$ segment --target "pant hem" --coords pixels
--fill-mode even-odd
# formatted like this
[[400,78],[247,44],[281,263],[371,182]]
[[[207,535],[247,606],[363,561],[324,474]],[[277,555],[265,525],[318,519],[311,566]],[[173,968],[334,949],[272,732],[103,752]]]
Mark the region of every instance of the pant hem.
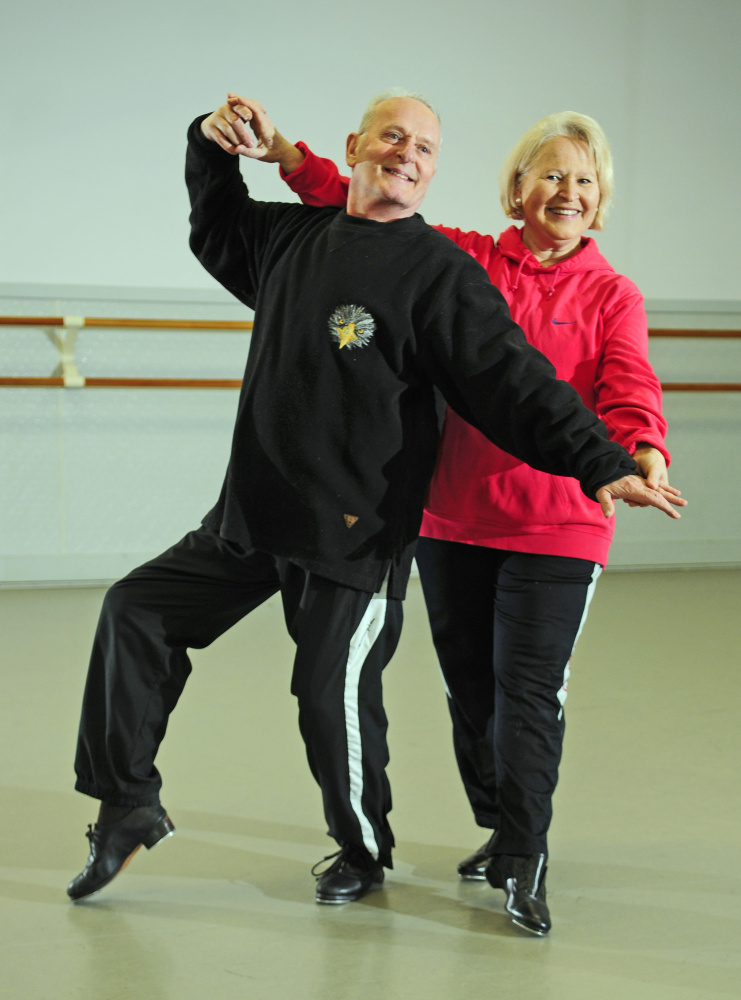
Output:
[[158,793],[141,796],[126,795],[113,790],[97,788],[93,785],[78,780],[74,786],[76,791],[113,806],[134,808],[144,806],[149,807],[158,805],[160,801]]

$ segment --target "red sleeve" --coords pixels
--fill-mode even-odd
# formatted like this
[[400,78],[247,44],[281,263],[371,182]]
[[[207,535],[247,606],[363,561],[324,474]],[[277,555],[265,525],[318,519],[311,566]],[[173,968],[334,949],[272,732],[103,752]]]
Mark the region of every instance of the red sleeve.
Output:
[[639,443],[651,445],[663,454],[668,464],[671,460],[665,444],[667,426],[662,413],[662,397],[660,383],[648,360],[648,337],[647,320],[641,295],[630,282],[630,292],[619,295],[614,304],[606,313],[603,320],[605,333],[604,346],[595,387],[597,401],[596,410],[607,426],[610,438],[621,444],[631,455]]
[[341,175],[337,166],[332,160],[316,156],[302,141],[295,144],[304,154],[304,160],[301,166],[289,174],[285,174],[281,167],[280,176],[300,198],[303,203],[315,207],[342,207],[346,206],[349,178]]

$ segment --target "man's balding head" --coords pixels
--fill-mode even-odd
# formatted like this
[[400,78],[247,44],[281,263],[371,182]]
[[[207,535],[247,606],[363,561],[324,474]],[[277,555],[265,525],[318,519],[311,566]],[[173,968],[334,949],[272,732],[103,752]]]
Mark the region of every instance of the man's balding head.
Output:
[[435,170],[440,141],[440,123],[436,112],[428,102],[418,96],[381,94],[370,103],[361,122],[360,131],[349,136],[347,142],[347,162],[352,168],[347,210],[349,214],[382,221],[391,221],[413,215],[422,203]]
[[408,91],[402,88],[389,88],[372,98],[368,104],[363,114],[358,130],[358,134],[362,134],[368,131],[368,128],[376,108],[382,103],[389,99],[398,98],[407,98],[415,100],[426,106],[435,116],[440,127],[440,117],[435,107],[421,94],[416,92]]

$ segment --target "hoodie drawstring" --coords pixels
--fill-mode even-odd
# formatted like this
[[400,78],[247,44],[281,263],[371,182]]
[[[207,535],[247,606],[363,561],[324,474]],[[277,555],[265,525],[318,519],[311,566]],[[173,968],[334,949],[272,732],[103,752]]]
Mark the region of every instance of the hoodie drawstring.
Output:
[[511,292],[517,292],[518,288],[519,279],[523,268],[525,263],[525,257],[522,257],[519,262],[519,264],[513,285],[512,283],[509,284],[508,289]]
[[[551,269],[541,271],[543,277],[550,279],[551,283],[545,290],[546,299],[550,300],[555,293],[555,285],[561,271],[560,267],[557,266]],[[524,266],[526,262],[526,257],[521,257],[514,280],[509,283],[508,288],[509,292],[514,293],[518,291],[520,277]]]
[[562,270],[560,266],[556,266],[551,270],[550,268],[547,276],[551,278],[551,285],[546,290],[546,297],[549,301],[555,293],[555,285]]

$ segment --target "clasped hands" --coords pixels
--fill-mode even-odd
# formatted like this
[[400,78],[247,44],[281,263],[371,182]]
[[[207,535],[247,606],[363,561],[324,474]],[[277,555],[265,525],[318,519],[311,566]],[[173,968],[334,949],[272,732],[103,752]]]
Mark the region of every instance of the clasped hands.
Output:
[[[205,137],[215,142],[228,153],[261,160],[270,163],[278,162],[283,165],[295,147],[278,132],[260,102],[229,92],[226,102],[201,122],[201,130]],[[302,160],[304,155],[298,153]]]
[[686,506],[687,501],[682,498],[679,490],[669,485],[666,463],[661,452],[650,446],[644,445],[636,448],[634,458],[638,467],[638,474],[628,475],[597,490],[596,497],[606,518],[613,516],[615,510],[614,501],[621,500],[633,507],[654,506],[671,517],[677,519],[681,516],[674,508],[678,506]]

